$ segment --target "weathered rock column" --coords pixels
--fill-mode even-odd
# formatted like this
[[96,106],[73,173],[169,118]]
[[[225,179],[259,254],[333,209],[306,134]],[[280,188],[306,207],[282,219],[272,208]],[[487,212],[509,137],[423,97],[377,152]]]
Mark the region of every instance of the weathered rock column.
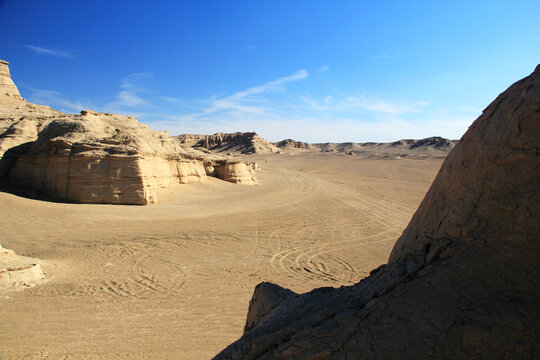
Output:
[[18,90],[11,78],[9,70],[9,62],[2,60],[0,60],[0,95],[7,95],[18,99],[22,99]]

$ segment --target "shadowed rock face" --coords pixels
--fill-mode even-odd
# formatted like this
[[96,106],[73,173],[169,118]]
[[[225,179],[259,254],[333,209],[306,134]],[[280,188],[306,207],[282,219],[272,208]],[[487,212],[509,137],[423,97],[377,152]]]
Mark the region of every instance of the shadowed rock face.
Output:
[[[540,308],[538,304],[540,297],[540,194],[540,66],[530,76],[514,84],[497,98],[472,125],[447,158],[432,186],[406,229],[393,248],[388,263],[373,271],[370,276],[356,285],[334,289],[323,288],[301,295],[290,294],[269,311],[267,306],[258,311],[251,306],[244,336],[217,355],[216,359],[372,359],[468,358],[473,359],[532,359],[540,353]],[[261,300],[261,291],[256,290],[257,303],[272,302],[272,294]]]

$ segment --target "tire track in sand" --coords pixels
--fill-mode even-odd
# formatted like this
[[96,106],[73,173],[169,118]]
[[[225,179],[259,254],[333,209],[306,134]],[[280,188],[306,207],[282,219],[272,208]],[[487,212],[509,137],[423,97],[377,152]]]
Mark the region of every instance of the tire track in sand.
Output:
[[[283,230],[272,234],[278,239],[278,250],[270,257],[270,262],[275,271],[286,272],[292,277],[301,279],[320,280],[336,283],[347,284],[356,283],[359,279],[360,275],[349,261],[331,253],[358,247],[362,247],[394,241],[412,214],[412,209],[382,200],[370,198],[369,193],[346,188],[340,185],[312,177],[305,174],[295,173],[291,175],[291,181],[295,186],[319,195],[323,193],[336,205],[350,209],[356,216],[352,219],[332,219],[331,224],[321,225],[317,222],[312,222],[310,226],[304,225],[303,231],[310,231],[311,239],[316,239],[315,243],[283,249],[281,238],[286,238]],[[323,231],[332,234],[339,228],[357,226],[361,223],[371,225],[365,231],[369,235],[358,238],[343,240],[336,240],[329,237],[323,239],[315,233]],[[306,210],[306,199],[295,198],[294,204],[302,210]],[[298,229],[295,234],[299,233]]]

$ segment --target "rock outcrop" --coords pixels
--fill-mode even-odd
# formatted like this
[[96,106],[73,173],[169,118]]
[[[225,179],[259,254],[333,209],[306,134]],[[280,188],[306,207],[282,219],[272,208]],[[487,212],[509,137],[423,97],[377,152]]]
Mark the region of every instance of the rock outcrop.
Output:
[[0,95],[12,97],[13,98],[23,100],[17,88],[11,78],[8,65],[9,63],[3,60],[0,60]]
[[[540,240],[540,194],[540,65],[531,75],[515,83],[494,101],[473,124],[448,156],[435,180],[408,226],[395,244],[387,264],[375,269],[368,278],[350,287],[317,289],[302,295],[289,295],[269,312],[263,307],[259,320],[250,315],[244,336],[217,355],[216,359],[415,359],[423,358],[467,359],[533,359],[540,353],[540,306]],[[275,294],[257,302],[271,302]]]
[[263,282],[256,286],[251,300],[249,306],[248,312],[244,329],[244,333],[248,332],[252,329],[263,323],[271,314],[272,310],[277,307],[296,296],[297,294],[290,290],[268,282]]
[[217,177],[233,183],[242,184],[254,185],[258,184],[256,177],[256,171],[260,169],[257,164],[253,162],[249,163],[244,161],[236,161],[232,160],[222,161],[217,160],[207,164],[206,167],[208,175]]
[[59,200],[71,202],[124,204],[139,204],[144,205],[157,202],[155,190],[169,186],[171,182],[186,183],[207,181],[203,161],[189,157],[176,143],[168,140],[168,134],[155,132],[131,117],[84,111],[79,115],[71,115],[50,120],[39,133],[36,139],[23,154],[19,154],[15,163],[10,169],[7,177],[9,181],[21,187],[31,188]]
[[45,279],[41,266],[41,261],[37,259],[16,255],[14,251],[3,248],[0,244],[0,292],[8,290],[21,289],[19,288],[29,287],[41,282]]
[[453,149],[456,143],[456,141],[449,140],[441,137],[431,137],[417,140],[411,139],[400,140],[389,144],[385,144],[385,145],[396,148],[413,149],[417,149],[421,148],[426,149],[449,150]]
[[178,138],[181,144],[187,145],[195,148],[199,147],[216,152],[226,152],[246,154],[269,153],[274,153],[279,151],[278,148],[264,139],[254,132],[238,132],[234,133],[217,133],[213,135],[179,135]]
[[310,148],[310,144],[308,143],[292,140],[294,139],[286,139],[279,142],[273,144],[279,148],[284,149],[300,149],[304,150]]
[[[14,94],[15,85],[11,82],[13,89],[0,95],[0,176],[18,188],[31,189],[56,200],[71,202],[145,205],[157,202],[156,190],[176,182],[182,184],[207,181],[207,173],[230,182],[251,185],[258,184],[255,175],[256,164],[223,156],[185,149],[165,132],[156,132],[131,117],[83,110],[80,115],[65,114],[46,107],[29,103]],[[10,76],[5,62],[6,69],[2,71]]]
[[[36,139],[41,126],[52,117],[64,114],[45,106],[28,103],[22,99],[17,88],[11,79],[7,61],[0,60],[0,178],[4,176],[9,168],[15,162],[17,153],[24,152],[24,147],[19,147],[20,145],[27,144]],[[8,149],[12,149],[11,153],[5,154]]]

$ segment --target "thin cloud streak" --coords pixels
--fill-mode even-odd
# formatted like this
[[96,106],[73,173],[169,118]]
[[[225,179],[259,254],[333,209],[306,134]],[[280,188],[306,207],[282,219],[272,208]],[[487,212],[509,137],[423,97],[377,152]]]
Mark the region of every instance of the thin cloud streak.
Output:
[[180,118],[185,121],[192,121],[200,117],[223,111],[235,111],[248,114],[263,114],[268,110],[262,104],[267,101],[264,99],[256,98],[256,96],[265,93],[285,91],[285,84],[301,80],[306,78],[310,75],[306,70],[302,69],[291,75],[279,78],[261,85],[252,87],[225,97],[214,97],[209,100],[210,105],[199,112],[184,115]]
[[24,46],[40,54],[46,54],[54,56],[59,57],[73,58],[75,56],[72,54],[67,52],[54,50],[45,48],[39,46],[29,45],[28,44]]
[[41,89],[29,88],[31,94],[28,100],[34,103],[46,105],[63,112],[67,112],[78,113],[82,110],[91,108],[90,104],[77,101],[72,101],[67,99],[64,95],[59,92],[53,90]]
[[420,113],[429,103],[424,101],[415,103],[401,102],[393,102],[386,100],[375,98],[369,98],[365,96],[357,97],[351,96],[338,100],[337,100],[332,96],[326,96],[323,101],[315,99],[310,96],[300,96],[301,99],[305,105],[319,111],[329,112],[344,111],[356,109],[361,109],[379,113],[382,113],[398,115],[410,113]]
[[255,121],[248,119],[223,119],[210,122],[196,120],[188,123],[181,123],[174,121],[158,121],[150,123],[152,128],[158,130],[167,130],[171,135],[184,134],[211,134],[219,132],[254,131],[269,141],[279,141],[287,138],[314,143],[337,142],[366,142],[370,141],[385,142],[390,142],[402,139],[413,138],[418,139],[433,136],[444,136],[451,139],[459,139],[467,129],[472,121],[469,117],[445,119],[441,118],[415,122],[411,122],[396,118],[387,118],[380,121],[367,122],[360,122],[356,119],[349,118],[343,119],[320,119],[307,117],[292,119],[259,119]]
[[145,79],[151,78],[153,74],[149,72],[141,72],[139,73],[133,73],[122,79],[120,86],[121,90],[118,91],[115,97],[115,101],[105,106],[109,108],[115,109],[115,111],[124,107],[132,108],[137,106],[148,105],[148,101],[141,98],[140,94],[148,91],[138,83]]
[[69,110],[77,112],[84,108],[135,116],[155,130],[165,130],[174,135],[182,133],[207,133],[245,131],[255,131],[272,142],[288,138],[311,142],[341,142],[392,141],[404,138],[418,138],[438,135],[450,138],[459,138],[476,116],[477,109],[463,106],[458,109],[448,109],[432,105],[425,101],[400,101],[371,97],[366,93],[354,97],[336,89],[324,95],[313,97],[309,93],[299,94],[288,89],[288,85],[308,78],[310,74],[305,70],[300,70],[292,74],[227,95],[222,94],[204,99],[187,99],[163,95],[144,82],[154,76],[148,72],[130,74],[121,80],[114,101],[103,106],[91,107],[79,101],[71,101],[57,91],[32,89],[32,101],[50,105],[63,111]]
[[325,72],[329,72],[330,70],[330,65],[322,65],[317,71],[317,73]]

